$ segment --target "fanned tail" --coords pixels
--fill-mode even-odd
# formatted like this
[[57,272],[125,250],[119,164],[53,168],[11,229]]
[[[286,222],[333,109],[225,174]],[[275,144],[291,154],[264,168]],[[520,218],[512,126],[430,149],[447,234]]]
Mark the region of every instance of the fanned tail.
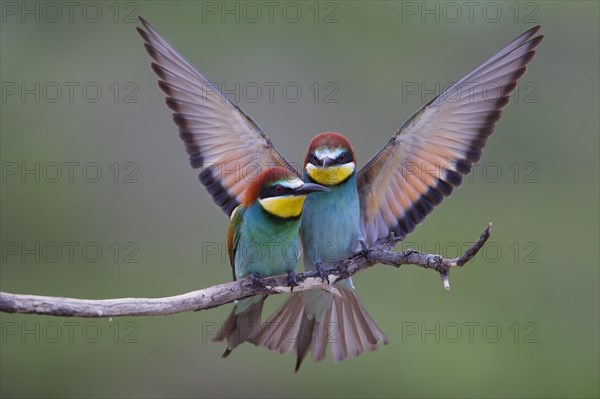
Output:
[[297,359],[295,370],[298,370],[307,354],[311,351],[313,360],[318,362],[326,358],[327,345],[330,344],[333,361],[338,362],[377,349],[380,341],[387,345],[388,340],[365,309],[350,284],[335,284],[340,295],[335,295],[329,292],[320,290],[313,290],[293,295],[266,321],[254,343],[285,354],[295,347]]
[[263,306],[267,296],[257,296],[239,301],[235,303],[234,308],[215,336],[210,341],[217,342],[227,341],[227,348],[221,357],[227,357],[231,352],[234,349],[242,343],[248,341],[256,344],[255,340],[260,332],[261,317]]
[[[337,363],[354,356],[377,349],[380,340],[386,345],[389,341],[368,313],[360,301],[353,288],[344,286],[336,285],[340,295],[335,295],[322,291],[318,293],[319,297],[312,299],[313,303],[325,303],[330,300],[331,305],[326,308],[319,320],[318,316],[313,323],[312,331],[300,331],[297,349],[297,356],[296,371],[298,370],[304,358],[310,350],[314,361],[318,362],[326,358],[326,346],[330,345],[333,361]],[[307,341],[308,334],[312,334],[308,345],[299,345]]]
[[[338,287],[342,297],[334,296],[331,311],[331,322],[337,316],[340,339],[336,340],[334,334],[330,340],[331,344],[333,362],[340,362],[347,358],[357,356],[365,352],[369,352],[378,348],[379,341],[382,341],[384,345],[390,342],[371,317],[352,288],[344,288]],[[331,332],[335,334],[335,330]]]

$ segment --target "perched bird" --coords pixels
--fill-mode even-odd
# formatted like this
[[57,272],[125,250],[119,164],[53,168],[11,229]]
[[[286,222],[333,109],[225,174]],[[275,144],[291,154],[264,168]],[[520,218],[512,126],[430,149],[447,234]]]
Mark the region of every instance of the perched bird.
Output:
[[[300,225],[300,217],[305,199],[308,194],[319,191],[328,191],[326,187],[312,183],[304,183],[286,168],[276,167],[264,170],[259,177],[250,184],[246,190],[243,202],[233,211],[229,228],[227,244],[229,256],[235,279],[250,276],[257,278],[287,273],[293,277],[300,255],[298,233]],[[241,343],[252,339],[259,333],[261,314],[266,295],[236,301],[233,311],[212,340],[216,342],[227,340],[227,348],[222,357],[228,356],[231,351]]]
[[[343,135],[333,132],[319,134],[311,140],[304,164],[305,179],[328,186],[331,192],[314,195],[306,203],[300,231],[304,250],[304,268],[321,270],[323,262],[345,259],[359,250],[361,241],[371,244],[392,234],[403,239],[447,196],[462,182],[462,175],[470,172],[472,164],[479,161],[483,148],[520,78],[526,71],[526,64],[534,57],[534,50],[544,36],[533,37],[540,27],[535,27],[518,37],[408,119],[387,144],[357,173],[354,152],[350,143]],[[378,340],[387,343],[387,339],[360,303],[351,281],[348,279],[336,284],[341,296],[318,290],[293,295],[265,323],[270,326],[269,333],[276,337],[284,332],[290,319],[299,324],[295,345],[297,358],[296,372],[310,350],[314,361],[324,360],[326,347],[330,343],[334,362],[377,348]],[[282,352],[290,349],[263,333],[259,343]],[[298,306],[298,296],[304,301],[304,309]]]
[[[304,270],[317,270],[325,280],[324,266],[330,266],[353,255],[361,249],[360,243],[363,237],[361,230],[360,198],[357,186],[356,162],[353,149],[349,141],[338,132],[320,133],[311,140],[304,162],[305,181],[317,182],[330,188],[329,192],[317,193],[307,199],[304,208],[300,232],[303,250]],[[339,296],[322,290],[312,290],[292,295],[266,322],[257,340],[259,344],[282,353],[289,351],[292,347],[289,342],[279,340],[280,336],[290,336],[290,330],[295,327],[296,335],[294,341],[297,358],[295,370],[297,371],[307,353],[312,349],[313,361],[320,361],[325,359],[327,344],[330,343],[333,360],[337,362],[377,348],[380,341],[387,345],[388,340],[365,309],[355,292],[352,282],[350,278],[335,283]]]
[[[540,27],[536,26],[519,36],[423,107],[400,126],[386,145],[361,169],[357,170],[354,152],[348,140],[338,133],[327,133],[316,136],[309,145],[303,173],[308,181],[317,182],[331,188],[328,193],[315,193],[306,200],[301,226],[301,238],[305,253],[304,268],[321,271],[328,262],[345,257],[361,248],[360,241],[369,245],[392,234],[403,239],[462,182],[462,178],[480,158],[486,143],[526,68],[543,36],[535,36]],[[138,29],[153,60],[152,68],[159,78],[159,86],[167,95],[167,101],[186,147],[192,167],[201,169],[200,178],[217,204],[228,214],[241,203],[249,180],[231,171],[243,171],[248,166],[276,165],[288,168],[301,177],[275,149],[267,136],[247,114],[228,100],[146,22],[140,19],[146,31]],[[335,284],[339,295],[316,291],[293,295],[268,321],[274,323],[267,334],[263,329],[257,342],[284,353],[295,347],[297,356],[296,369],[309,351],[317,362],[325,357],[326,344],[330,342],[334,361],[377,348],[377,341],[387,339],[362,307],[349,280]],[[287,326],[298,326],[296,339],[284,338],[281,334]]]

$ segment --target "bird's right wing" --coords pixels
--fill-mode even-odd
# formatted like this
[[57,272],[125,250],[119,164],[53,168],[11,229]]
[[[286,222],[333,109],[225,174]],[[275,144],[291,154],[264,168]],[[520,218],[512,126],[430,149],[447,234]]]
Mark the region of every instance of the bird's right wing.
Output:
[[210,82],[182,56],[146,21],[140,17],[140,21],[145,29],[137,28],[138,32],[145,41],[145,48],[154,61],[150,66],[159,78],[158,85],[166,95],[167,106],[173,110],[173,120],[179,128],[180,136],[184,143],[192,168],[201,169],[199,178],[215,202],[228,216],[241,203],[243,194],[248,185],[266,168],[274,166],[287,167],[299,177],[299,173],[274,148],[270,140],[253,119],[231,102]]

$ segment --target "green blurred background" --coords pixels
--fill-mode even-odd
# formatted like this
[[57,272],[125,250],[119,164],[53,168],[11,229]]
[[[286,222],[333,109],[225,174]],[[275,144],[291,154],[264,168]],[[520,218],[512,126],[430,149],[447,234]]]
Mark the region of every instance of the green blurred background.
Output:
[[[65,2],[2,2],[1,51],[2,264],[0,289],[11,292],[87,298],[152,297],[174,295],[228,281],[231,275],[226,255],[206,252],[224,244],[228,221],[197,181],[197,173],[191,170],[135,28],[135,15],[142,15],[210,79],[233,91],[241,106],[259,122],[281,152],[298,164],[310,139],[317,132],[336,129],[351,138],[361,164],[383,145],[401,122],[438,92],[524,31],[539,23],[546,37],[471,178],[412,234],[404,245],[455,257],[490,222],[495,223],[489,246],[472,262],[451,274],[452,291],[445,293],[437,274],[407,265],[400,270],[377,266],[355,277],[356,287],[366,307],[390,340],[389,346],[339,364],[306,362],[295,376],[292,358],[251,346],[242,346],[226,360],[220,358],[224,346],[209,343],[207,332],[226,317],[231,307],[164,317],[77,319],[1,314],[1,397],[182,397],[195,396],[290,397],[599,397],[599,201],[599,4],[591,1],[441,3],[435,2],[274,2],[272,18],[262,1],[248,7],[234,2],[81,2],[71,10]],[[284,298],[269,299],[268,312]],[[266,85],[275,87],[271,99]]]

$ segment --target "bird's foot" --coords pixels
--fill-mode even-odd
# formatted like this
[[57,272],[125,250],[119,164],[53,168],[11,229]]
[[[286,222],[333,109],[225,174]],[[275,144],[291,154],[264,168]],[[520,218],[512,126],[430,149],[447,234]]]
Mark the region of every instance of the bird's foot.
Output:
[[327,284],[330,284],[329,277],[328,279],[328,274],[326,273],[322,263],[320,261],[316,261],[318,262],[315,262],[316,270],[318,277],[320,277],[322,281],[323,282],[327,281]]
[[363,257],[367,258],[369,254],[370,250],[367,244],[364,240],[359,240],[359,242],[361,246],[361,251],[359,252]]
[[290,270],[287,272],[288,276],[288,285],[290,288],[290,292],[291,290],[292,292],[294,287],[299,285],[295,271],[291,270]]
[[250,279],[251,278],[253,286],[256,288],[262,288],[263,286],[262,281],[262,277],[258,274],[254,272],[251,272],[249,275]]

